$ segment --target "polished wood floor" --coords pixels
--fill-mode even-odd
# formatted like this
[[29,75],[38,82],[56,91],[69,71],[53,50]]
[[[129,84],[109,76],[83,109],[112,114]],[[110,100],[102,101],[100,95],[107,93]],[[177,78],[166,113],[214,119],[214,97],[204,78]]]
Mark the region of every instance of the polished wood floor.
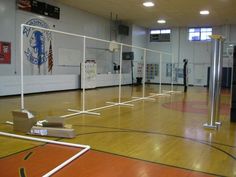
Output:
[[[122,157],[176,169],[175,173],[168,174],[169,169],[160,173],[154,173],[159,176],[183,176],[177,172],[179,169],[194,172],[190,175],[186,173],[184,176],[196,176],[204,175],[223,176],[236,176],[236,123],[230,123],[229,117],[230,99],[230,95],[228,91],[223,92],[221,98],[221,116],[222,126],[217,130],[210,130],[204,129],[202,125],[207,121],[207,103],[208,97],[206,88],[200,87],[190,87],[187,93],[172,94],[171,96],[156,97],[156,101],[151,101],[147,100],[135,102],[133,107],[118,106],[98,111],[102,116],[86,115],[79,115],[65,119],[67,124],[72,124],[76,130],[77,136],[73,139],[67,139],[49,138],[60,141],[87,144],[91,146],[92,152],[109,154],[118,157],[115,159]],[[65,92],[58,92],[27,95],[25,98],[25,108],[34,113],[37,119],[43,119],[48,116],[60,116],[69,114],[68,109],[81,109],[81,91],[69,91]],[[9,138],[0,136],[1,143],[0,150],[0,173],[5,170],[1,168],[2,164],[6,164],[7,158],[14,157],[19,154],[43,144],[40,143]],[[86,109],[91,109],[107,105],[105,101],[117,101],[118,89],[114,87],[105,88],[90,90],[86,91]],[[0,97],[0,130],[6,132],[14,133],[11,125],[6,125],[5,121],[12,121],[11,111],[19,108],[20,99],[18,95],[15,97]],[[139,164],[137,170],[143,170],[142,173],[128,173],[127,166],[122,173],[115,173],[118,167],[114,167],[114,171],[112,171],[112,162],[117,160],[111,160],[110,163],[104,163],[104,165],[114,176],[119,177],[152,177],[151,173],[145,172],[144,168],[148,164]],[[122,87],[122,101],[130,100],[134,96],[142,96],[142,87],[134,86]],[[146,95],[157,92],[159,87],[155,85],[150,85],[146,87]],[[94,170],[93,177],[100,176],[101,168],[97,167],[94,163],[90,162]],[[176,90],[182,90],[182,87],[177,87]],[[162,89],[168,90],[168,87]],[[108,177],[105,173],[103,176]]]

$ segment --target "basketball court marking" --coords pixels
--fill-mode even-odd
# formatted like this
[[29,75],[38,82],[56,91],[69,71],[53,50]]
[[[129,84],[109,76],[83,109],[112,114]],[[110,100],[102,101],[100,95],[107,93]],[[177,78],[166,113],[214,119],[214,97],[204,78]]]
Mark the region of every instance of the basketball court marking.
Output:
[[[54,168],[45,174],[41,176],[45,177],[48,177],[57,172],[61,169],[63,168],[71,162],[82,155],[83,154],[87,152],[90,148],[90,146],[86,145],[77,144],[61,142],[50,140],[45,139],[35,138],[32,137],[19,135],[13,134],[2,132],[0,132],[0,135],[3,136],[14,138],[23,139],[25,140],[36,141],[45,143],[49,143],[59,145],[72,147],[81,148],[83,149],[68,159],[64,161]],[[20,173],[24,174],[23,173],[21,168]]]
[[[140,177],[144,175],[151,177],[164,177],[168,176],[183,177],[211,177],[219,175],[208,173],[195,171],[187,169],[155,163],[133,158],[129,158],[124,156],[104,152],[95,150],[90,150],[92,151],[87,152],[85,156],[81,156],[80,158],[76,159],[65,167],[52,176],[59,177],[68,177],[66,176],[75,177],[95,177],[102,177],[106,176],[113,177],[121,176]],[[7,157],[0,160],[0,168],[1,174],[5,177],[19,177],[32,176],[36,177],[41,176],[49,169],[56,165],[70,156],[76,153],[78,150],[77,148],[62,146],[55,145],[51,144],[47,144],[44,146],[38,147],[15,154]],[[23,159],[30,153],[32,153],[30,157],[26,160]]]
[[[175,102],[171,102],[162,104],[162,106],[168,109],[170,109],[183,112],[189,113],[202,114],[206,114],[208,113],[207,102],[201,101],[177,101]],[[221,103],[220,110],[220,114],[223,115],[229,115],[230,111],[230,105],[228,104]]]
[[[214,144],[228,147],[232,148],[236,148],[236,146],[232,145],[225,144],[217,142],[211,141],[202,140],[198,139],[191,138],[182,136],[169,134],[160,132],[149,131],[143,130],[129,129],[125,128],[109,127],[97,125],[86,125],[75,124],[72,126],[87,127],[101,128],[108,129],[113,129],[118,131],[105,131],[108,132],[134,132],[141,133],[154,134],[167,136],[179,138],[193,141],[198,142],[205,143],[209,143],[209,145]],[[77,134],[77,136],[90,134],[97,133],[103,133],[101,132],[89,132],[87,133],[83,133]],[[61,140],[61,137],[60,139],[57,140]]]

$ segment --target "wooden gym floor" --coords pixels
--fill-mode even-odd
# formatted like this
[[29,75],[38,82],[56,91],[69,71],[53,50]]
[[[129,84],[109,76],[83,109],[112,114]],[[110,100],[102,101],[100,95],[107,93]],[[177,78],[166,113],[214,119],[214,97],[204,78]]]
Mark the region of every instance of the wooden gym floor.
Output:
[[[142,101],[134,102],[134,107],[127,107],[119,106],[106,109],[100,110],[101,116],[79,115],[65,119],[67,124],[72,124],[77,134],[76,138],[72,139],[52,138],[47,138],[59,141],[77,143],[90,145],[92,149],[52,176],[75,177],[155,177],[159,176],[164,177],[196,177],[219,176],[236,176],[236,123],[230,123],[229,117],[230,101],[230,94],[227,90],[222,92],[221,103],[221,116],[222,126],[217,130],[205,130],[202,125],[207,121],[207,101],[208,97],[206,88],[200,87],[190,87],[187,93],[173,94],[170,96],[156,97],[156,101]],[[41,176],[49,171],[79,151],[79,149],[49,144],[45,144],[31,141],[22,140],[0,136],[0,176],[7,177],[30,176],[34,177]],[[34,113],[38,120],[43,119],[48,116],[61,116],[69,113],[67,109],[81,109],[81,91],[64,91],[51,93],[33,94],[25,96],[25,107],[29,110]],[[86,108],[91,109],[97,107],[104,106],[106,101],[117,101],[118,89],[115,87],[96,89],[86,91]],[[5,121],[12,121],[11,111],[19,108],[20,100],[18,96],[0,98],[0,131],[12,133],[20,133],[12,131],[12,126],[5,124]],[[132,96],[141,96],[142,92],[142,87],[136,86],[126,86],[122,88],[122,101],[126,100],[130,100]],[[146,88],[146,94],[158,92],[158,86],[149,84]],[[174,89],[183,90],[182,86]]]

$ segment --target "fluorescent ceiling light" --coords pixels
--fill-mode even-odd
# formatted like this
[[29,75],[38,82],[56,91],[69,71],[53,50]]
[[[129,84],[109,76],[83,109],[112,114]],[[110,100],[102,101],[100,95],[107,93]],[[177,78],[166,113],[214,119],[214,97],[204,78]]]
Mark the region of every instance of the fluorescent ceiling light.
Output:
[[153,2],[149,1],[146,2],[145,3],[144,1],[143,6],[148,7],[153,7],[155,4]]
[[209,15],[210,12],[207,10],[203,10],[199,12],[201,13],[199,14],[204,15]]
[[165,20],[161,19],[156,21],[158,22],[157,23],[161,24],[165,24],[167,22]]

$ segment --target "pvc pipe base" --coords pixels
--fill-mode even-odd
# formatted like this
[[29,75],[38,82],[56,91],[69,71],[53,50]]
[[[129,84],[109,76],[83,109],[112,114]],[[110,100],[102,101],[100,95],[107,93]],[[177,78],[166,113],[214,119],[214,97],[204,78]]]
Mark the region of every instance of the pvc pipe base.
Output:
[[146,100],[155,101],[156,101],[156,99],[148,97],[132,97],[132,99]]
[[204,129],[205,128],[212,129],[217,129],[219,127],[216,125],[211,125],[207,123],[203,124]]
[[222,125],[222,122],[218,121],[214,123],[217,125]]
[[135,105],[131,104],[122,103],[114,102],[107,102],[105,103],[110,104],[116,106],[129,106],[133,107]]

